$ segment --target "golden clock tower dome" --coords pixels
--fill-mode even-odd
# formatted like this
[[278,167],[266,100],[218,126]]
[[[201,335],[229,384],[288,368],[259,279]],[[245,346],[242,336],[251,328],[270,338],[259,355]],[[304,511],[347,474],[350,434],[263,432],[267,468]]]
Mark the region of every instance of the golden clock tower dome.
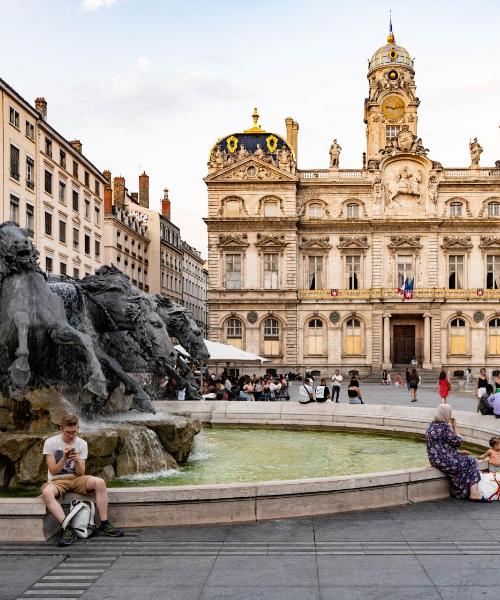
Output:
[[369,61],[368,73],[369,89],[369,97],[365,99],[364,120],[367,127],[367,155],[369,167],[380,160],[380,150],[384,149],[398,134],[404,124],[413,134],[417,135],[417,112],[419,101],[416,95],[416,88],[414,78],[413,59],[405,48],[396,44],[391,22],[386,44],[377,50]]

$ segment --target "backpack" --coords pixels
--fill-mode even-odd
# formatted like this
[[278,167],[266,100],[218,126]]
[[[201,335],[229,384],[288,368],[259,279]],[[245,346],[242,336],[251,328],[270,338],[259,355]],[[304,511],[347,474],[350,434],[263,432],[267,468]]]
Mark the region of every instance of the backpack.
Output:
[[492,415],[493,413],[493,408],[489,405],[488,400],[488,395],[486,394],[481,397],[481,398],[479,402],[479,412],[483,415]]
[[71,503],[69,512],[62,524],[62,528],[65,529],[69,526],[73,529],[79,538],[90,538],[95,532],[95,505],[93,501],[73,500]]

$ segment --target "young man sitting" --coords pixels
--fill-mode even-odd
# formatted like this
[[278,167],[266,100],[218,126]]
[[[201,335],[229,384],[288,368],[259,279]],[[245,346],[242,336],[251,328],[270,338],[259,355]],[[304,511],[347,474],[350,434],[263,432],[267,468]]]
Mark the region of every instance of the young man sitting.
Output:
[[[113,537],[121,537],[123,532],[113,527],[108,520],[108,498],[106,484],[103,479],[85,474],[85,461],[88,455],[88,446],[86,441],[77,436],[79,428],[78,418],[73,415],[64,415],[60,426],[61,434],[49,438],[44,442],[43,453],[46,457],[48,468],[48,482],[42,487],[42,497],[49,511],[61,525],[65,518],[65,514],[57,499],[66,493],[73,492],[80,494],[88,494],[95,491],[96,505],[101,521],[100,527],[96,530],[98,534]],[[76,533],[69,525],[63,530],[58,546],[68,546],[78,540]]]

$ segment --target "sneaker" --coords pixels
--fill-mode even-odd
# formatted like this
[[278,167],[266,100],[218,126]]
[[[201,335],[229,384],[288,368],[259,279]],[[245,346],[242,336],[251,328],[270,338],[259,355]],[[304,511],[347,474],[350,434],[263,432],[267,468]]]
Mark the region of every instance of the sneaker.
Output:
[[70,527],[66,527],[62,532],[58,544],[59,547],[64,547],[68,546],[72,544],[78,540],[78,538],[74,530]]
[[109,521],[105,526],[101,525],[97,530],[97,534],[106,536],[111,537],[122,537],[124,532],[120,530],[115,528]]

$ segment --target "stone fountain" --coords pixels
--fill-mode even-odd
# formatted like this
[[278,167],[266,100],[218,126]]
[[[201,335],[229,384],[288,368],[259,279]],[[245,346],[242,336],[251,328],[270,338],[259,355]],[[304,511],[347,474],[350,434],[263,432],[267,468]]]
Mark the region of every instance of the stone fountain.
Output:
[[42,451],[44,439],[56,432],[63,413],[70,412],[80,415],[82,434],[90,445],[86,473],[102,476],[106,479],[173,468],[186,462],[201,424],[197,420],[166,414],[156,415],[152,402],[166,377],[172,377],[185,387],[187,399],[200,399],[195,379],[187,363],[176,352],[171,337],[175,337],[188,351],[195,361],[204,362],[209,356],[200,331],[190,313],[184,307],[159,296],[144,293],[132,284],[127,276],[113,266],[104,266],[93,275],[78,280],[63,276],[49,278],[38,266],[38,252],[25,231],[12,222],[0,223],[0,487],[17,488],[37,486],[46,481],[46,467]]

